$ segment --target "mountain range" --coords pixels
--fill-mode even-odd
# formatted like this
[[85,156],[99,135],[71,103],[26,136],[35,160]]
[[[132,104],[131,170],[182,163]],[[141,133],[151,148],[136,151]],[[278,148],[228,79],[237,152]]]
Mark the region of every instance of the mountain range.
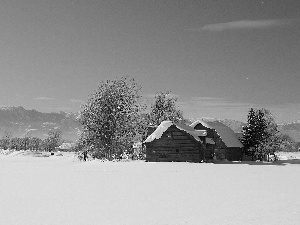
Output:
[[[47,113],[39,112],[33,109],[31,110],[27,110],[20,106],[18,107],[0,107],[0,139],[5,133],[9,133],[13,137],[23,137],[27,135],[29,136],[36,137],[43,139],[47,137],[49,130],[54,129],[60,129],[62,132],[62,139],[72,142],[78,139],[78,133],[80,128],[80,124],[76,119],[79,114],[73,113],[60,112],[58,113],[53,112],[51,113]],[[300,142],[300,121],[296,121],[296,122],[284,124],[278,124],[278,128],[282,133],[287,134],[297,142]],[[228,126],[236,133],[241,133],[243,127],[246,123],[234,120],[227,119],[205,118],[200,119],[213,121],[217,120]],[[198,120],[195,118],[190,118],[186,120],[192,122]]]
[[78,137],[77,133],[81,125],[76,120],[77,115],[74,113],[67,113],[63,112],[57,113],[47,113],[39,112],[35,110],[27,110],[20,106],[18,107],[4,107],[0,108],[0,139],[6,133],[10,134],[13,137],[21,137],[28,136],[37,137],[43,139],[47,137],[49,130],[54,129],[60,129],[62,132],[62,139],[70,141],[75,141]]
[[290,136],[294,141],[299,142],[300,142],[300,121],[297,121],[295,122],[283,124],[279,124],[278,127],[278,129],[284,134],[286,134]]

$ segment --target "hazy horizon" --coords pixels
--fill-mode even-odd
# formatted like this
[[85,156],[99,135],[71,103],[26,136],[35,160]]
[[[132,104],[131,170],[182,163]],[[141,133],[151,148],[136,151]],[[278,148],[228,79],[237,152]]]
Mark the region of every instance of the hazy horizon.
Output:
[[[32,108],[28,108],[21,106],[12,106],[7,105],[9,106],[0,106],[0,109],[11,108],[16,108],[21,107],[26,110],[29,111],[34,110],[41,113],[53,113],[62,114],[60,113],[67,114],[69,113],[75,115],[81,110],[77,111],[51,111],[45,112]],[[218,120],[231,120],[239,122],[247,123],[247,120],[239,120],[235,118],[230,118],[212,117],[205,116],[199,117],[188,117],[183,114],[183,119],[189,119],[192,121],[197,119]],[[286,123],[281,123],[276,120],[274,121],[278,124],[285,124],[297,122],[300,122],[300,120],[297,120]]]

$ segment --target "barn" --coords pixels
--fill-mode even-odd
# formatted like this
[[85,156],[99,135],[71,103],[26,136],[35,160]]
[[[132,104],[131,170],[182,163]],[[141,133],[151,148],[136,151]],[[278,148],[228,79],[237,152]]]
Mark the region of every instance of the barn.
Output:
[[205,151],[205,160],[212,160],[215,155],[218,160],[226,159],[230,161],[241,161],[243,157],[243,146],[232,129],[222,123],[218,121],[208,121],[198,120],[193,123],[190,126],[196,130],[207,130],[207,135],[205,139],[206,150]]
[[204,139],[206,135],[206,130],[200,130],[196,131],[191,127],[187,125],[174,123],[171,121],[163,121],[148,138],[143,142],[146,147],[146,161],[153,162],[163,161],[166,162],[178,161],[189,162],[200,162],[204,160],[204,149],[206,147],[202,144],[201,139]]

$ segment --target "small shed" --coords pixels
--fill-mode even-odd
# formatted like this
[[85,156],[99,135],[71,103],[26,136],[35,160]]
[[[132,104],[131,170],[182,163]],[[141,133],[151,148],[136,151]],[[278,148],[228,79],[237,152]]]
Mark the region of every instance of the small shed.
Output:
[[201,139],[205,138],[206,134],[206,130],[200,130],[196,131],[191,127],[187,125],[174,123],[171,121],[163,121],[156,129],[144,142],[144,144],[146,147],[146,161],[154,162],[163,161],[167,162],[169,161],[200,162],[204,160],[204,150],[205,146],[202,144]]
[[232,161],[241,161],[243,157],[243,146],[232,129],[222,123],[218,121],[208,121],[198,120],[193,123],[190,126],[196,130],[207,130],[207,135],[205,139],[206,148],[205,155],[206,160],[213,159],[214,155],[218,160],[225,159]]

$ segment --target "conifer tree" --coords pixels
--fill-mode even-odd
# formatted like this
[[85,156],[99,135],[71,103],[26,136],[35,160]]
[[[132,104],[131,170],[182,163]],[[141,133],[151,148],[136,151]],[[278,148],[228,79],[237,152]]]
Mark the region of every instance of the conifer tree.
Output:
[[271,112],[263,108],[262,109],[258,109],[250,108],[247,119],[248,123],[243,129],[243,137],[242,141],[245,148],[245,153],[252,156],[252,159],[257,159],[261,160],[265,159],[267,155],[272,154],[279,148],[280,142],[280,134],[277,128],[274,117],[272,116]]

